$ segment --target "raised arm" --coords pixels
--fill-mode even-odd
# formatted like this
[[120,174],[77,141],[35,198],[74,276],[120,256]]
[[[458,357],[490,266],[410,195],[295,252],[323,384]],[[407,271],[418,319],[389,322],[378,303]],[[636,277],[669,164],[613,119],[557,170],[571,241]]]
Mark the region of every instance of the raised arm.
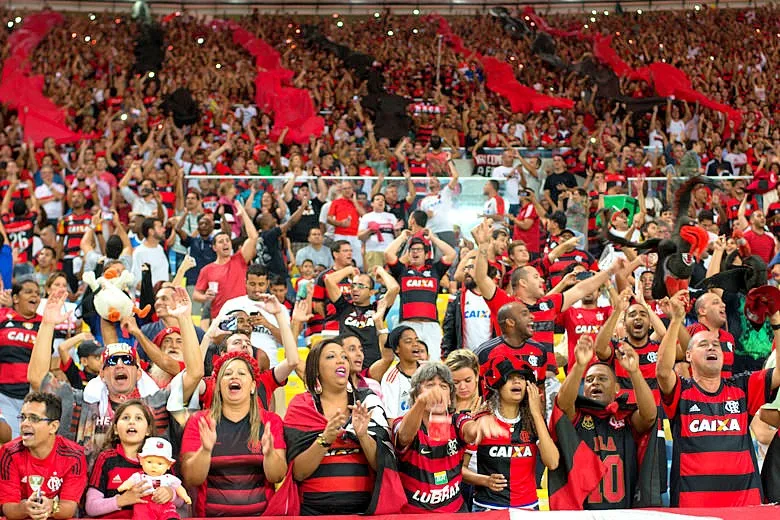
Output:
[[683,326],[683,321],[685,314],[685,297],[687,297],[687,290],[679,292],[669,299],[671,313],[671,320],[667,332],[662,341],[659,347],[656,368],[656,377],[662,394],[668,395],[673,391],[677,380],[677,376],[674,371],[674,365],[675,363],[679,328]]
[[241,247],[241,252],[244,259],[248,264],[250,262],[255,258],[256,254],[257,243],[259,235],[252,220],[244,209],[240,204],[236,204],[235,207],[236,211],[242,219],[247,238]]
[[401,246],[407,242],[411,236],[411,232],[407,229],[403,229],[399,234],[388,246],[384,253],[386,263],[391,266],[396,264],[398,261],[398,253]]
[[557,396],[557,405],[566,415],[570,420],[574,420],[576,411],[575,404],[581,382],[591,360],[593,360],[595,343],[591,335],[583,334],[579,339],[574,350],[575,359],[576,361],[567,375],[561,387]]
[[54,331],[55,326],[68,320],[68,314],[63,313],[63,306],[67,297],[67,292],[64,288],[52,292],[47,301],[32,351],[27,371],[27,378],[33,391],[40,391],[44,380],[50,369]]
[[169,308],[169,313],[178,321],[183,343],[183,353],[185,368],[183,379],[183,396],[185,404],[189,401],[204,376],[204,363],[198,347],[199,343],[192,318],[192,305],[189,297],[185,289],[181,287],[176,287],[174,298],[176,308]]

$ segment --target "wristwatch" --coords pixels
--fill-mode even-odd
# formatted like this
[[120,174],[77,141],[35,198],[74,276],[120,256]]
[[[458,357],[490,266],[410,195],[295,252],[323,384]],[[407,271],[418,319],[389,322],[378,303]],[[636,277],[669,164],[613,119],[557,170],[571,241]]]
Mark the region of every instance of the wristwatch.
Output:
[[326,449],[330,447],[332,443],[326,441],[323,435],[321,433],[316,439],[316,443],[322,447]]
[[59,495],[52,500],[52,516],[56,515],[60,510],[60,502]]

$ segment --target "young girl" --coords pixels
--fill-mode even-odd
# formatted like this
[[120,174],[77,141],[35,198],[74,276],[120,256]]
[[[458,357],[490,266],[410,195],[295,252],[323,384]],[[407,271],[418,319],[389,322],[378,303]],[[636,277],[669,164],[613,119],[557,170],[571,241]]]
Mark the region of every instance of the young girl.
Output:
[[151,411],[138,398],[123,402],[116,410],[112,422],[111,431],[103,451],[99,454],[91,474],[85,504],[85,509],[88,516],[94,518],[133,518],[133,505],[150,500],[159,501],[158,493],[168,493],[171,491],[162,489],[158,490],[150,497],[142,498],[145,491],[143,484],[138,485],[121,494],[116,489],[133,474],[142,470],[137,455],[147,437],[154,435],[154,419]]
[[519,358],[495,356],[482,366],[482,374],[486,387],[487,410],[476,415],[490,413],[505,430],[505,435],[495,438],[484,438],[470,454],[477,453],[478,475],[463,475],[475,485],[473,512],[496,509],[538,509],[535,473],[538,456],[550,470],[558,467],[559,453],[547,429],[540,397],[532,367]]

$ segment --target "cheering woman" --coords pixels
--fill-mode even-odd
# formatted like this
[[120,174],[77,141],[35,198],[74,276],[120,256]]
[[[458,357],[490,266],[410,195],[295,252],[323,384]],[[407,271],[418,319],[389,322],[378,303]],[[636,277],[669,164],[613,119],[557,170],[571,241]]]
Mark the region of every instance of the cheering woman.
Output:
[[487,390],[486,398],[488,413],[495,417],[503,433],[493,439],[485,438],[480,441],[476,450],[479,475],[474,476],[475,493],[473,511],[499,509],[538,509],[538,501],[535,476],[537,460],[539,455],[544,465],[553,470],[558,467],[559,453],[547,429],[533,368],[520,358],[495,356],[482,366],[482,374]]
[[386,418],[379,398],[367,390],[353,389],[349,381],[350,361],[340,339],[326,339],[312,348],[306,360],[305,381],[307,392],[295,396],[288,407],[285,424],[285,437],[287,445],[287,459],[290,466],[288,477],[269,508],[267,514],[284,515],[384,514],[398,513],[404,500],[393,452],[389,442]]
[[181,451],[183,481],[187,486],[198,488],[194,511],[195,517],[237,516],[260,516],[264,511],[277,483],[283,479],[287,469],[282,421],[277,415],[261,408],[255,395],[260,371],[256,360],[243,352],[231,352],[220,357],[215,364],[217,389],[214,393],[210,409],[199,412],[190,418],[185,428]]

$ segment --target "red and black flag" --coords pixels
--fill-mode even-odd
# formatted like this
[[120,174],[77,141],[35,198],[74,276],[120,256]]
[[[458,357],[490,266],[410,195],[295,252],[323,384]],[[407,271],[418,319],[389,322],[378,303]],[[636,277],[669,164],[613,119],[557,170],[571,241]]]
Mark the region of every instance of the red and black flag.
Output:
[[578,435],[571,421],[557,405],[557,399],[550,420],[550,433],[557,446],[561,455],[558,468],[548,472],[549,505],[551,510],[582,510],[584,501],[599,484],[607,469],[600,459],[593,451]]
[[393,514],[400,513],[402,506],[406,504],[405,494],[397,470],[397,459],[388,435],[387,422],[379,398],[369,391],[356,389],[349,394],[350,405],[359,400],[369,408],[371,415],[368,431],[377,444],[376,473],[371,469],[354,432],[350,418],[344,426],[342,434],[331,446],[328,453],[314,473],[302,482],[294,482],[292,470],[295,458],[308,449],[325,429],[328,422],[310,393],[298,394],[290,403],[285,418],[285,438],[287,446],[288,474],[266,509],[266,515],[337,514]]
[[[622,396],[609,405],[579,396],[575,404],[578,419],[577,424],[583,427],[581,433],[556,405],[551,419],[555,428],[553,437],[557,437],[560,451],[564,456],[558,470],[550,472],[550,509],[583,509],[586,498],[589,504],[588,509],[652,507],[661,505],[662,477],[659,471],[658,444],[654,427],[642,434],[635,432],[631,426],[631,416],[636,409],[636,404],[627,402],[626,396]],[[585,496],[575,503],[570,492],[558,497],[554,496],[554,482],[557,487],[569,485],[574,473],[574,483],[592,483],[592,457],[598,459],[601,474],[610,485],[600,490],[601,477]],[[621,471],[615,472],[613,462],[617,456]],[[587,450],[593,457],[579,454],[580,449]],[[560,437],[574,433],[575,437],[567,440]],[[579,455],[586,463],[582,466],[579,460],[574,460]],[[591,427],[585,425],[589,420]],[[594,450],[597,445],[599,453]],[[573,456],[565,455],[572,452]]]

